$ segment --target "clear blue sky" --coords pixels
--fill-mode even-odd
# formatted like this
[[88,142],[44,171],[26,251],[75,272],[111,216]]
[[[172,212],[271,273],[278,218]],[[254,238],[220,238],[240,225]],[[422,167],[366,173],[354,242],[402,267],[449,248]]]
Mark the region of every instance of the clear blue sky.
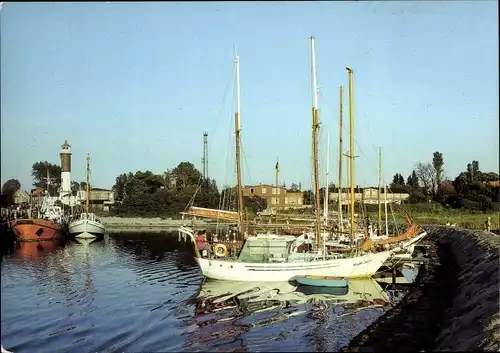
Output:
[[311,107],[309,49],[309,36],[316,36],[316,44],[323,147],[328,131],[331,136],[331,179],[336,179],[338,147],[338,85],[347,86],[346,64],[354,70],[356,143],[356,184],[363,185],[377,184],[377,145],[383,150],[383,176],[388,182],[397,171],[407,177],[417,161],[430,161],[435,150],[444,153],[446,175],[454,178],[473,159],[479,160],[482,171],[499,171],[498,5],[496,1],[426,1],[420,2],[392,1],[386,2],[279,2],[232,3],[228,2],[160,3],[4,3],[1,13],[1,182],[18,177],[26,190],[31,182],[31,164],[43,160],[59,163],[59,148],[66,138],[73,147],[73,179],[83,180],[86,152],[92,153],[93,182],[96,187],[111,187],[119,173],[146,169],[160,173],[184,161],[191,161],[201,170],[202,132],[209,132],[209,174],[221,184],[233,184],[232,90],[233,44],[237,46],[241,61],[242,118],[244,151],[244,183],[274,183],[274,164],[279,155],[281,168],[280,179],[288,184],[301,181],[304,187],[310,186]]

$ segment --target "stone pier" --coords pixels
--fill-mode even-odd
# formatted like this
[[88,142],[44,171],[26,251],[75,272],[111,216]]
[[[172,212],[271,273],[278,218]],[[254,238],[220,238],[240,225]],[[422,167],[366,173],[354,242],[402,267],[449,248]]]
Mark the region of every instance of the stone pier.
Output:
[[352,340],[348,347],[344,347],[342,351],[360,352],[381,351],[500,351],[499,279],[500,247],[500,237],[492,233],[445,227],[427,227],[429,235],[426,242],[432,244],[428,251],[430,260],[421,270],[414,287],[398,306],[383,315],[371,325]]

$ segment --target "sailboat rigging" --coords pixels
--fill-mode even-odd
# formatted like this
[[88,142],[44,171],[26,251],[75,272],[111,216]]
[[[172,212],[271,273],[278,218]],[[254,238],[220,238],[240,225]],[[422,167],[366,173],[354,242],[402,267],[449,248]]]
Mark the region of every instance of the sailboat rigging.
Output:
[[[316,79],[314,37],[311,37],[311,82],[313,99],[312,116],[312,139],[315,203],[315,228],[316,246],[314,251],[304,252],[297,252],[297,238],[293,236],[275,235],[264,234],[246,238],[242,248],[237,258],[215,257],[209,253],[205,256],[200,253],[197,243],[194,230],[188,227],[180,226],[179,232],[189,237],[193,244],[195,255],[195,259],[199,265],[204,276],[211,279],[238,281],[288,281],[297,276],[311,275],[355,278],[372,276],[392,254],[394,250],[388,250],[373,252],[370,247],[365,251],[360,250],[355,253],[341,254],[324,251],[321,230],[319,190],[318,142],[319,121]],[[237,177],[238,198],[242,202],[241,188],[241,170],[239,166],[239,147],[241,130],[239,116],[239,58],[236,54],[237,111],[235,115],[235,128],[237,148]],[[351,161],[350,165],[351,183],[351,221],[354,225],[354,199],[353,143],[351,135],[350,153]],[[242,214],[243,206],[241,202],[238,206],[238,218],[240,230],[242,230]],[[353,128],[351,104],[350,124],[352,133]],[[352,98],[352,76],[349,84]],[[351,225],[351,240],[354,232]]]

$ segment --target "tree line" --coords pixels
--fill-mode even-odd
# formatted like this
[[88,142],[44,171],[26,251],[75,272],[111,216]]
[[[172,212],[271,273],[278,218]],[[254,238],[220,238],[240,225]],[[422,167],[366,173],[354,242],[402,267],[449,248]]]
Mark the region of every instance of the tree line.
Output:
[[[139,216],[160,217],[164,216],[177,217],[191,205],[207,208],[237,210],[236,187],[224,187],[219,192],[215,179],[204,178],[200,171],[190,162],[182,162],[176,167],[161,174],[155,174],[150,171],[141,171],[125,173],[119,175],[113,188],[115,195],[115,204],[110,213],[117,216]],[[266,200],[259,197],[243,197],[243,203],[248,212],[255,213],[267,208]]]
[[[116,178],[113,188],[115,196],[115,204],[110,211],[111,215],[121,216],[176,217],[190,205],[218,209],[237,210],[237,198],[236,187],[223,186],[220,191],[214,179],[204,178],[200,171],[190,162],[181,162],[176,167],[161,174],[156,174],[149,171],[140,171],[119,174]],[[435,152],[429,162],[418,162],[406,178],[400,173],[394,174],[389,192],[402,192],[410,194],[407,202],[414,204],[434,202],[450,208],[477,211],[500,211],[500,179],[498,174],[491,172],[484,172],[480,170],[479,162],[475,160],[467,164],[462,172],[453,179],[445,177],[443,153]],[[60,185],[61,166],[44,161],[33,163],[32,168],[33,186],[45,188],[49,179],[49,193],[56,196]],[[258,196],[244,197],[244,207],[250,215],[266,209],[268,205],[266,199]],[[13,203],[13,194],[22,187],[17,179],[10,179],[2,186],[2,193],[9,204]],[[303,192],[303,204],[314,204],[314,193],[310,190],[303,190],[300,184],[292,183],[287,192]],[[85,182],[73,181],[71,186],[73,194],[86,187]],[[329,192],[337,192],[338,188],[333,183],[329,185]],[[319,194],[321,205],[324,201],[324,187]],[[357,186],[354,191],[361,192],[362,188]]]

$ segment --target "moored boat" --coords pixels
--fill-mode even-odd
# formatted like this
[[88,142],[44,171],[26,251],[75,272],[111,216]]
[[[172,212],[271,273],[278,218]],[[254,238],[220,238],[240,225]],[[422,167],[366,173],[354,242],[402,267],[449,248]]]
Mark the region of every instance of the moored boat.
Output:
[[298,276],[293,279],[297,282],[302,285],[320,287],[325,287],[342,288],[348,286],[348,282],[347,278],[343,277],[323,276],[306,275],[304,276]]
[[97,238],[104,237],[105,231],[105,227],[102,223],[96,216],[94,213],[89,212],[90,194],[91,187],[90,186],[90,156],[91,155],[87,154],[87,164],[86,177],[87,179],[85,196],[86,200],[85,207],[85,212],[81,213],[79,219],[74,221],[70,223],[68,228],[69,234],[77,238],[86,239],[93,238]]
[[42,219],[19,219],[11,222],[11,227],[13,231],[16,236],[16,241],[42,241],[60,239],[63,235],[62,226],[54,221]]
[[90,238],[94,238],[104,236],[105,231],[105,227],[98,219],[94,213],[87,213],[85,212],[80,215],[80,219],[77,220],[70,223],[69,228],[69,233],[77,238],[83,238],[81,239]]

